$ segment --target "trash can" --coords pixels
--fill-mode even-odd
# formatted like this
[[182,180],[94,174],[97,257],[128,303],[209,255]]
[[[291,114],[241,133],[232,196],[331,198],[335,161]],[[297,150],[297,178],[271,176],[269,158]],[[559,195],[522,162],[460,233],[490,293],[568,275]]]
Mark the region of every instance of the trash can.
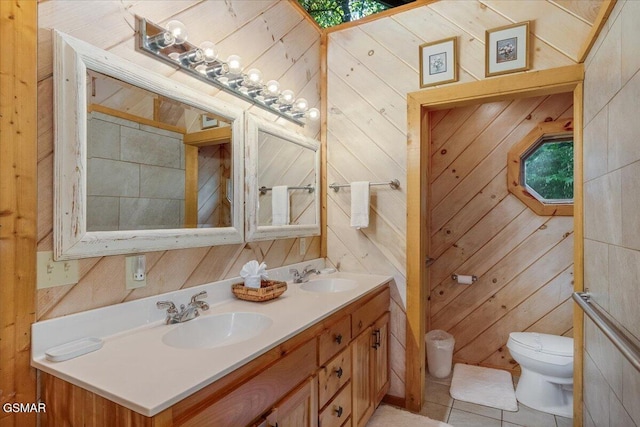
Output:
[[444,378],[450,375],[452,365],[452,358],[455,341],[454,337],[450,334],[442,330],[432,330],[426,334],[425,338],[426,344],[428,367],[430,375],[437,378]]

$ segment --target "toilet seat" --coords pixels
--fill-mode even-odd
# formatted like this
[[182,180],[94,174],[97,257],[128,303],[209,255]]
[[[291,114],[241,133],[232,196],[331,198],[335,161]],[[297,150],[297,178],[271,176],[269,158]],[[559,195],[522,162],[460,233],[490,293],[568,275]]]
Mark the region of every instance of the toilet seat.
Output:
[[510,340],[527,349],[540,353],[558,356],[573,357],[573,340],[572,338],[533,332],[513,332],[509,334]]

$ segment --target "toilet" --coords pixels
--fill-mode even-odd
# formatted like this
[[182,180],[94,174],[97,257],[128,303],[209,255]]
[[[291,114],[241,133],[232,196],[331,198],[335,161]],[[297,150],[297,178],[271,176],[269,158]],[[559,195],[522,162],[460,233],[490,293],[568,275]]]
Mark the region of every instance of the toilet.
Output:
[[520,364],[521,370],[521,375],[516,388],[516,397],[519,402],[534,409],[563,417],[572,418],[573,414],[573,338],[530,332],[511,332],[509,336],[507,346],[514,360]]

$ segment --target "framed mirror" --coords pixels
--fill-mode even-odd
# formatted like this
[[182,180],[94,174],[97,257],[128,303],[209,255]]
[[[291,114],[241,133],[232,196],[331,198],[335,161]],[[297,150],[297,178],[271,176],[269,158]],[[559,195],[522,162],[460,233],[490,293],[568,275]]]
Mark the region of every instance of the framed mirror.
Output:
[[239,243],[244,240],[244,173],[244,129],[241,109],[226,104],[214,98],[62,33],[54,31],[54,101],[55,129],[54,254],[58,260],[213,245]]
[[246,198],[246,235],[247,241],[320,235],[320,145],[318,141],[304,136],[285,128],[278,124],[247,113],[246,118],[246,138],[245,152],[247,193]]

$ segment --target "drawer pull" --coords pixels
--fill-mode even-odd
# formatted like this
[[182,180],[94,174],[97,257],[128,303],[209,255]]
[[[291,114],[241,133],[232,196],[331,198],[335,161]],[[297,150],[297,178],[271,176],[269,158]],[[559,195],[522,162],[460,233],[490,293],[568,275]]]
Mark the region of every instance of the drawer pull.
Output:
[[339,368],[335,370],[336,376],[339,378],[341,378],[343,374],[343,370],[342,367],[339,367]]
[[343,338],[342,334],[338,334],[335,336],[335,340],[337,344],[341,344],[341,343],[343,339]]
[[363,323],[361,319],[358,324],[358,328],[361,329],[363,327]]
[[338,418],[340,418],[342,416],[343,412],[343,408],[344,407],[340,406],[335,410],[336,413]]

